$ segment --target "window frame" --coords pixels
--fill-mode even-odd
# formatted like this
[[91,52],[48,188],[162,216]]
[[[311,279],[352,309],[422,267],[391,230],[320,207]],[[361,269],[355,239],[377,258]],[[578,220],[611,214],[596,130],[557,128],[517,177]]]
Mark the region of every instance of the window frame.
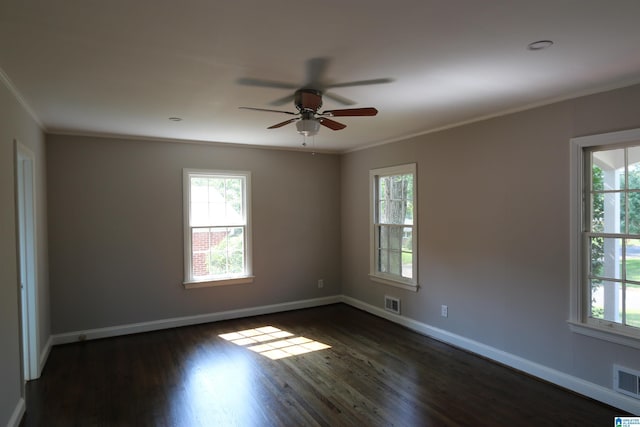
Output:
[[587,157],[596,146],[606,149],[629,146],[633,144],[640,145],[640,128],[622,131],[571,138],[570,143],[570,284],[571,289],[570,298],[571,303],[570,312],[569,327],[573,332],[631,347],[640,349],[640,333],[631,332],[628,327],[606,320],[591,320],[589,314],[591,293],[588,280],[589,273],[586,258],[588,253],[587,240],[588,235],[593,234],[586,228],[587,210],[591,210],[591,202],[586,197],[589,190],[590,179],[585,166]]
[[[183,168],[183,220],[184,242],[184,278],[183,285],[185,289],[244,284],[252,283],[254,279],[252,267],[252,239],[251,216],[251,172],[247,171],[219,170]],[[222,277],[217,277],[208,276],[202,279],[197,279],[192,276],[192,226],[190,222],[191,210],[191,180],[192,176],[202,176],[219,178],[236,177],[242,178],[244,182],[243,194],[244,220],[244,252],[245,269],[244,274]]]
[[[416,163],[412,163],[374,169],[369,171],[369,189],[370,205],[369,209],[370,255],[370,267],[369,276],[371,280],[388,285],[412,291],[417,292],[419,288],[418,275],[418,205],[417,196],[418,192],[417,175],[417,167]],[[380,177],[394,176],[397,175],[412,175],[413,179],[413,222],[410,226],[412,230],[412,278],[405,278],[399,275],[381,272],[376,267],[378,264],[378,259],[376,247],[377,237],[376,228],[381,224],[378,220],[379,215],[378,206],[378,181]],[[408,225],[402,225],[404,228]]]

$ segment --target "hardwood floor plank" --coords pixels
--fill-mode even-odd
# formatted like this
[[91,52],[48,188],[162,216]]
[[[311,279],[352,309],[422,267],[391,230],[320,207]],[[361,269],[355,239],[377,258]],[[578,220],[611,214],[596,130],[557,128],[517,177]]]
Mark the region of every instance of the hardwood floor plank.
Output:
[[[27,383],[27,411],[20,426],[351,426],[563,426],[570,425],[591,426],[612,425],[613,417],[623,412],[418,334],[392,323],[343,304],[59,346],[53,348],[41,379]],[[276,328],[292,335],[278,339],[258,331],[246,332],[242,342],[224,339],[220,336],[264,327]],[[298,354],[325,343],[329,348],[273,360],[261,352],[265,345]]]

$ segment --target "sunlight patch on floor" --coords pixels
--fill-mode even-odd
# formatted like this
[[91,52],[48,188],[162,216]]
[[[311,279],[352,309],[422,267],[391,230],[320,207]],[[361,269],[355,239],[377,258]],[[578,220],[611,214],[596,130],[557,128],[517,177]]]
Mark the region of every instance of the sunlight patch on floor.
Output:
[[274,360],[280,359],[292,356],[331,348],[331,346],[300,336],[295,336],[292,333],[270,326],[263,327],[228,333],[219,335],[219,337],[236,344]]

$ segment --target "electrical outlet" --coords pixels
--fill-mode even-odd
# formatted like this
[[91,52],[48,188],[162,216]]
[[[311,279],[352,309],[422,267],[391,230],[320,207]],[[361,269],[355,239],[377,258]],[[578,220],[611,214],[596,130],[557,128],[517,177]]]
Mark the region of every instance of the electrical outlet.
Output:
[[441,316],[446,318],[447,316],[448,318],[448,306],[446,305],[442,305],[441,308]]
[[323,288],[324,286],[324,281],[323,279],[319,279],[317,283],[318,288]]

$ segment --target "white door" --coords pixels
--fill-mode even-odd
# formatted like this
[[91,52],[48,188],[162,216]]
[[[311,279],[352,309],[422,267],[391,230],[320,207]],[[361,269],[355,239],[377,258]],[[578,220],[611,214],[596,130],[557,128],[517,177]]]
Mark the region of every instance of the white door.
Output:
[[20,284],[23,358],[23,364],[25,380],[31,380],[39,377],[39,367],[37,349],[37,311],[36,254],[35,205],[34,157],[33,152],[16,140],[16,176],[18,239],[18,254],[20,269],[19,274]]

